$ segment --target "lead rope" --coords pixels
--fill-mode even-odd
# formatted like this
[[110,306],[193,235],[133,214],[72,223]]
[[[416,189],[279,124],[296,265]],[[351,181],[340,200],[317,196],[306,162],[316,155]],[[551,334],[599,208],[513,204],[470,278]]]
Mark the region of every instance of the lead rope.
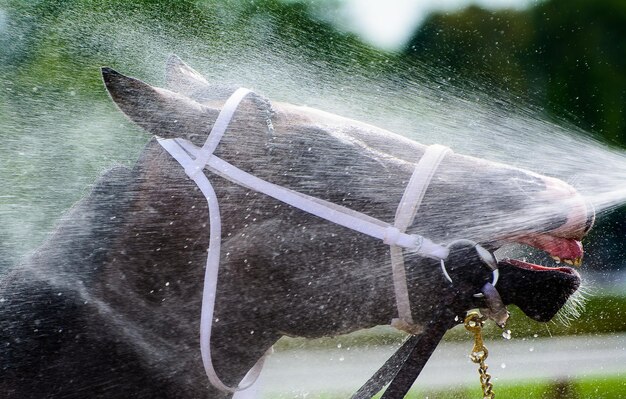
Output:
[[[170,139],[158,138],[158,143],[174,157],[184,169],[189,178],[193,180],[207,199],[210,223],[210,236],[204,283],[200,327],[200,342],[202,359],[206,373],[211,383],[220,390],[232,393],[247,389],[254,384],[260,373],[266,357],[271,351],[271,347],[257,362],[236,387],[228,386],[218,377],[213,365],[210,346],[220,256],[221,234],[221,223],[218,200],[212,185],[203,172],[205,167],[211,171],[239,185],[259,192],[326,220],[381,240],[392,247],[395,252],[399,251],[401,263],[397,263],[393,268],[405,272],[401,249],[406,249],[421,256],[439,260],[447,258],[449,252],[447,248],[418,235],[405,233],[406,227],[412,221],[426,189],[440,161],[449,150],[442,146],[431,146],[426,152],[428,156],[425,160],[418,163],[398,209],[395,226],[342,206],[279,186],[258,178],[213,155],[240,102],[251,92],[242,87],[233,93],[225,103],[217,118],[203,147],[199,148],[185,139]],[[404,287],[396,291],[396,301],[404,303],[401,313],[399,308],[399,318],[405,322],[409,329],[413,327],[408,298],[408,292],[405,281]],[[397,277],[394,271],[394,282],[404,276]],[[409,187],[416,192],[410,194]]]

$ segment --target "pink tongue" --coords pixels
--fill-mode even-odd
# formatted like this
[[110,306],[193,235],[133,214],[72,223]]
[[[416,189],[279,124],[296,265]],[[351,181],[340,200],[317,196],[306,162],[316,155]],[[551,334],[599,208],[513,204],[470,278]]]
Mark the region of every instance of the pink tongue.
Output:
[[556,256],[562,259],[571,259],[573,260],[583,256],[583,250],[582,243],[574,239],[570,239],[545,235],[537,235],[535,236],[531,236],[523,237],[518,240],[517,241],[545,251],[551,255]]

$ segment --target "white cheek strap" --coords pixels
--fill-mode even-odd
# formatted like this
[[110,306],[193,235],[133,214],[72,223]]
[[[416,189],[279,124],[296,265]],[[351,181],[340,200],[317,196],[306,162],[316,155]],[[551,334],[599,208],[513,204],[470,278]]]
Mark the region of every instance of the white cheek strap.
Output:
[[219,267],[221,238],[221,221],[217,197],[211,184],[203,172],[204,168],[242,186],[257,191],[326,220],[381,240],[391,246],[393,276],[399,318],[396,327],[402,328],[401,321],[412,327],[412,320],[402,253],[402,249],[433,259],[445,259],[448,255],[448,249],[418,235],[405,233],[407,227],[411,224],[426,189],[437,167],[449,149],[437,145],[429,147],[417,166],[404,194],[396,215],[394,226],[354,210],[277,185],[258,178],[213,155],[240,102],[251,92],[241,87],[226,101],[203,147],[199,148],[185,139],[168,139],[158,138],[158,143],[181,164],[187,174],[197,185],[207,200],[209,213],[210,235],[204,282],[200,327],[200,342],[202,359],[207,376],[215,387],[226,392],[237,392],[250,387],[258,377],[266,357],[271,351],[265,353],[236,387],[225,385],[218,376],[213,365],[210,345]]
[[[447,147],[436,144],[428,147],[415,168],[396,211],[394,226],[399,232],[404,233],[413,222],[428,187],[438,167],[443,159],[451,150]],[[415,325],[412,316],[407,284],[406,272],[402,247],[390,244],[391,263],[398,318],[392,320],[391,325],[398,329],[413,334],[421,333],[421,328]],[[437,252],[442,263],[449,253],[440,253],[438,248],[434,248],[433,253]]]

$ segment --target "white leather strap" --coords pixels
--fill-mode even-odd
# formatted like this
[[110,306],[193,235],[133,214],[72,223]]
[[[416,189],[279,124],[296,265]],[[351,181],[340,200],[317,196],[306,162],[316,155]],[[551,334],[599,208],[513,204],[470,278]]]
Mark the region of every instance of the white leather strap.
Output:
[[[252,175],[213,155],[206,164],[207,169],[237,184],[254,190],[321,218],[381,240],[390,245],[398,246],[417,253],[422,256],[438,259],[447,257],[448,249],[418,235],[401,233],[390,234],[395,228],[387,223],[364,214],[334,203],[304,194],[269,182]],[[174,141],[192,155],[199,155],[200,150],[188,141],[180,139]]]
[[221,240],[221,219],[217,197],[211,184],[203,172],[204,166],[213,153],[228,126],[233,115],[239,104],[250,91],[246,89],[238,89],[226,102],[215,123],[202,149],[195,149],[193,158],[176,140],[168,139],[158,139],[159,143],[181,164],[187,174],[197,185],[207,200],[209,212],[210,232],[208,253],[207,257],[202,302],[200,326],[200,340],[201,354],[206,374],[213,385],[220,390],[227,392],[235,392],[247,389],[254,384],[262,369],[265,360],[271,349],[262,356],[236,387],[227,386],[218,376],[213,365],[210,345],[218,278]]
[[[394,226],[399,233],[404,233],[408,227],[412,224],[424,196],[434,174],[442,160],[451,150],[447,147],[436,144],[428,147],[415,168],[396,211]],[[398,313],[398,319],[393,319],[391,324],[397,328],[412,333],[417,332],[412,316],[403,254],[401,246],[391,245],[390,250],[394,288]],[[443,259],[447,257],[447,253],[437,253],[440,248],[433,248],[432,252],[436,253]]]

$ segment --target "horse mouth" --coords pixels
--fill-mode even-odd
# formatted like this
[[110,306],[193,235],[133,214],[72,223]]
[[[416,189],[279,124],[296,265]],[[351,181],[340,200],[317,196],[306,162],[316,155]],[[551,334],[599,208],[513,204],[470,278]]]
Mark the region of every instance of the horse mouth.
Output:
[[499,265],[504,264],[514,267],[531,271],[540,272],[555,272],[566,273],[564,274],[579,276],[577,271],[570,267],[551,267],[534,264],[519,260],[510,258],[506,258],[498,261]]
[[580,274],[570,266],[559,266],[561,262],[574,266],[582,265],[583,251],[581,242],[577,239],[552,236],[548,234],[536,234],[516,238],[514,242],[528,245],[546,252],[557,264],[553,266],[547,266],[530,263],[522,260],[506,258],[497,261],[500,272],[500,280],[497,287],[505,304],[515,304],[529,317],[537,321],[546,322],[552,319],[579,287],[581,282]]
[[[542,250],[549,254],[554,261],[558,264],[562,262],[572,266],[581,266],[584,253],[581,241],[573,238],[565,238],[547,234],[535,234],[517,238],[515,241],[519,243],[528,245],[535,248]],[[535,266],[537,265],[527,264],[531,266]]]

